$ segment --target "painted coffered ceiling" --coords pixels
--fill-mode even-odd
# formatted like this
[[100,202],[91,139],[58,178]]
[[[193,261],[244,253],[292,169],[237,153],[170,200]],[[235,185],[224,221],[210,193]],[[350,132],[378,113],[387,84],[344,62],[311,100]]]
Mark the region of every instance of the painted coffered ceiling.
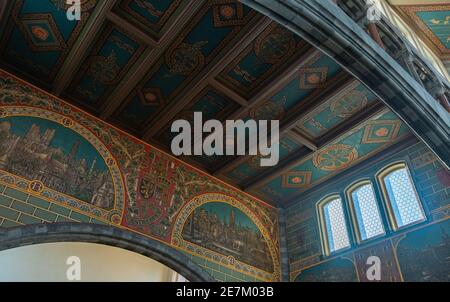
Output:
[[[372,156],[408,135],[409,131],[376,97],[332,60],[286,29],[235,0],[164,0],[131,0],[109,1],[83,0],[81,21],[67,21],[64,0],[11,0],[2,1],[4,12],[1,18],[0,55],[2,68],[114,125],[168,152],[172,136],[170,129],[172,121],[179,118],[192,119],[194,111],[202,111],[206,119],[280,119],[280,165],[264,168],[259,166],[259,156],[203,156],[181,157],[185,161],[238,187],[275,204],[281,204],[365,159]],[[417,14],[417,18],[445,20],[445,13],[433,11],[433,16]],[[448,50],[448,41],[439,39],[444,51]],[[429,28],[440,37],[440,28]]]
[[450,59],[450,1],[446,0],[436,1],[400,1],[390,0],[389,2],[404,20],[414,31],[441,59],[446,60]]

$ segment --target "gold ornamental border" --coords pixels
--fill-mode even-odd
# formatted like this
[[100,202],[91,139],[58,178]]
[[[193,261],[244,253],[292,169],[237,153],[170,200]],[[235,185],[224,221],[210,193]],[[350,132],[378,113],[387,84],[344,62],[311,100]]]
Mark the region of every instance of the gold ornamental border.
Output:
[[[281,271],[277,251],[268,231],[256,215],[248,208],[233,197],[219,193],[205,193],[192,198],[181,210],[177,218],[172,231],[171,242],[172,245],[192,254],[194,249],[197,255],[210,261],[217,262],[222,265],[224,265],[241,272],[247,274],[257,275],[258,278],[262,278],[268,281],[279,281],[281,276]],[[230,261],[230,257],[216,253],[187,241],[182,238],[182,232],[185,224],[190,215],[199,207],[205,204],[214,202],[219,202],[228,204],[240,210],[248,216],[262,234],[268,246],[272,258],[274,271],[270,273],[236,260]],[[246,270],[242,270],[245,266]],[[216,258],[220,259],[217,261]]]
[[[79,203],[89,205],[90,207],[97,208],[102,212],[107,214],[106,217],[103,213],[102,218],[119,225],[117,221],[117,216],[119,212],[121,216],[125,207],[126,193],[124,184],[122,180],[121,172],[116,162],[108,149],[94,133],[72,119],[58,113],[40,108],[24,106],[2,106],[0,114],[0,119],[8,117],[31,117],[38,118],[54,122],[77,133],[89,143],[99,154],[103,159],[111,177],[114,189],[114,206],[110,209],[105,209],[93,206],[87,202],[70,195],[65,194],[52,189],[46,186],[45,189],[58,193],[57,195],[65,196],[69,199],[75,200]],[[120,216],[119,223],[122,218]],[[116,221],[112,221],[114,217]],[[28,180],[31,182],[35,180]]]

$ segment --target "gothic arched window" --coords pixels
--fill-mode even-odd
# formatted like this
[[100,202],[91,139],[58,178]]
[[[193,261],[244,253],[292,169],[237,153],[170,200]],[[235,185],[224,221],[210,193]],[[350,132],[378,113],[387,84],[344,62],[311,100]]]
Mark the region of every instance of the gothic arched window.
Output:
[[385,233],[382,217],[374,191],[372,184],[369,180],[363,180],[352,185],[347,191],[347,197],[350,204],[351,214],[354,226],[355,226],[358,243],[360,242],[386,234]]
[[389,214],[390,221],[394,230],[416,223],[423,221],[427,218],[425,215],[411,176],[407,166],[405,163],[398,163],[387,167],[378,174],[378,180],[382,190],[384,199],[386,203]]
[[334,252],[350,247],[350,241],[342,201],[339,195],[334,195],[325,198],[318,203],[318,209],[320,221],[321,236],[325,254],[328,255]]

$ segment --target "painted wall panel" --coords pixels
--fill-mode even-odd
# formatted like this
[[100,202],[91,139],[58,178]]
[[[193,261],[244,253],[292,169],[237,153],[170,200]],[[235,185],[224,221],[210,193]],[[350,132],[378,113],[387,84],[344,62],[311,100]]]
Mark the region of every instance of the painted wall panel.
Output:
[[[344,176],[337,177],[308,192],[299,200],[290,205],[286,210],[287,240],[290,268],[291,280],[302,281],[310,280],[347,281],[348,274],[343,275],[337,271],[339,266],[336,259],[345,258],[353,262],[358,281],[368,281],[366,273],[369,266],[366,262],[369,256],[378,256],[381,261],[381,281],[447,281],[450,274],[450,266],[448,265],[449,253],[450,181],[448,181],[450,173],[424,144],[416,142],[407,144],[403,143],[403,147],[394,152],[385,151],[387,155],[379,155],[377,159],[369,163],[361,165]],[[363,179],[375,180],[374,175],[385,166],[402,160],[407,164],[410,170],[427,218],[427,222],[395,232],[388,231],[388,235],[360,245],[355,245],[348,251],[335,256],[324,257],[321,247],[319,225],[317,220],[316,203],[326,196],[332,193],[341,192],[356,181]],[[378,185],[374,184],[375,191],[379,190]]]

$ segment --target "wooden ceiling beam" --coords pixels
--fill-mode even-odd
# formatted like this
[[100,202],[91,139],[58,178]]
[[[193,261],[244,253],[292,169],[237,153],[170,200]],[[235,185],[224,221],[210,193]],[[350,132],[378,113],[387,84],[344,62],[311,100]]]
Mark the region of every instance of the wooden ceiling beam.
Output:
[[295,129],[292,129],[291,133],[290,131],[290,136],[303,145],[312,151],[316,151],[318,148],[317,144],[314,141],[314,140],[301,133]]
[[7,0],[0,0],[0,24],[2,24],[4,16],[6,18],[8,17],[4,14],[6,14]]
[[[247,115],[250,109],[262,104],[275,94],[291,81],[295,77],[299,70],[301,68],[308,64],[308,62],[319,54],[318,50],[314,48],[310,48],[304,55],[300,57],[256,94],[256,95],[249,100],[249,106],[240,108],[228,118],[232,120],[242,119]],[[212,174],[216,176],[222,175],[233,169],[248,160],[248,156],[240,156],[231,161],[225,162]]]
[[288,167],[290,167],[292,162],[296,161],[300,158],[305,158],[305,157],[310,155],[315,152],[307,148],[300,148],[300,149],[296,151],[285,159],[280,162],[274,169],[269,169],[259,174],[256,178],[257,179],[251,180],[246,182],[241,185],[241,189],[244,191],[249,191],[253,188],[254,184],[257,184],[266,179],[266,177],[271,177],[271,175],[275,172],[274,170],[278,171],[279,170],[284,170]]
[[[280,139],[285,135],[289,133],[290,135],[292,129],[297,126],[298,122],[307,114],[330,99],[342,86],[347,86],[354,82],[353,78],[345,72],[343,72],[337,76],[325,87],[314,91],[303,100],[296,106],[290,110],[288,114],[280,122],[279,137]],[[267,86],[277,86],[276,89],[271,87],[266,89],[261,95],[250,104],[252,108],[265,102],[293,79],[300,67],[305,65],[305,61],[299,61],[301,66],[295,65],[285,72],[280,80],[281,84],[278,82]],[[250,156],[246,155],[245,156],[241,156],[231,161],[226,162],[214,172],[215,177],[226,173],[248,160]],[[294,138],[301,142],[308,148],[312,150],[317,150],[316,142],[298,133],[294,133]],[[244,118],[248,113],[248,108],[246,111],[241,111],[233,119]],[[313,57],[318,53],[314,52],[308,55]]]
[[110,11],[106,14],[106,18],[111,22],[123,29],[131,33],[137,38],[141,41],[148,45],[149,47],[153,48],[157,46],[158,42],[138,28],[133,25],[129,22],[123,18],[111,11]]
[[[166,111],[161,112],[154,118],[154,122],[148,125],[147,129],[143,136],[143,140],[148,140],[154,136],[168,123],[191,102],[196,95],[222,71],[224,67],[231,63],[234,59],[240,53],[262,32],[272,23],[271,19],[264,16],[259,18],[255,23],[233,46],[229,51],[223,54],[219,54],[219,57],[214,64],[206,68],[204,72],[202,72],[194,78],[191,85],[188,86],[181,91],[171,107]],[[238,104],[241,99],[241,98],[236,100]]]
[[[322,148],[332,143],[338,139],[344,134],[352,131],[357,129],[361,126],[368,120],[378,115],[386,110],[386,106],[380,101],[377,101],[367,109],[362,111],[342,124],[332,131],[333,135],[328,135],[326,140],[322,140],[322,142],[319,148]],[[273,169],[268,173],[256,178],[253,182],[249,184],[243,189],[247,192],[253,191],[262,186],[299,165],[301,163],[305,160],[305,156],[298,158],[294,159],[282,166]]]
[[386,107],[383,102],[377,99],[363,110],[358,112],[349,118],[344,122],[338,125],[332,129],[332,131],[326,133],[316,139],[317,144],[319,148],[321,148],[327,145],[341,135],[346,133],[354,129],[354,125],[360,125],[369,118],[377,114],[385,109]]
[[[230,171],[236,168],[240,165],[248,161],[251,157],[250,155],[245,155],[243,156],[239,156],[234,159],[230,161],[226,161],[225,164],[220,167],[215,171],[213,173],[214,176],[221,177],[226,177],[225,174]],[[283,136],[287,136],[301,143],[300,139],[301,140],[303,140],[312,146],[315,146],[315,143],[301,134],[293,133],[295,132],[291,131],[286,133]],[[307,147],[304,143],[304,146],[311,150],[312,148]],[[317,146],[313,148],[317,149]],[[282,136],[281,135],[280,135],[280,140]]]
[[170,45],[175,37],[179,34],[186,25],[197,12],[206,2],[208,0],[197,0],[195,1],[191,1],[177,17],[160,40],[157,47],[147,49],[112,93],[111,96],[100,109],[100,117],[105,120],[109,119],[122,104],[122,103],[136,87],[137,83],[140,83],[150,69]]
[[108,1],[99,1],[93,12],[89,17],[89,19],[67,57],[64,63],[58,73],[53,84],[52,93],[59,96],[70,83],[78,68],[87,54],[90,47],[94,42],[104,22],[109,11],[113,8],[117,1],[118,0],[112,0]]
[[208,83],[210,86],[220,91],[226,95],[228,97],[243,107],[246,108],[249,106],[249,102],[244,98],[240,95],[231,89],[220,82],[214,79],[210,79]]
[[248,110],[257,106],[265,102],[290,82],[298,72],[300,68],[304,67],[308,64],[310,60],[317,56],[320,52],[316,49],[311,47],[310,49],[306,51],[304,55],[303,55],[293,62],[290,66],[285,69],[276,77],[266,85],[256,94],[249,101],[249,108],[242,108],[234,113],[230,118],[235,120],[243,117],[248,114]]
[[[312,112],[317,108],[323,104],[334,98],[338,94],[337,92],[348,87],[353,85],[356,80],[350,75],[347,72],[343,71],[332,79],[326,86],[319,88],[315,90],[304,99],[296,106],[289,111],[284,119],[280,123],[280,133],[287,132],[296,127],[301,120],[308,114]],[[313,150],[316,147],[311,146]]]
[[[262,89],[252,98],[248,101],[229,88],[219,82],[213,78],[208,81],[211,86],[220,90],[242,106],[227,118],[233,120],[245,117],[249,110],[266,101],[291,81],[301,67],[305,66],[312,59],[316,57],[319,53],[318,49],[310,48],[306,53],[291,64],[291,65]],[[240,156],[228,161],[224,161],[224,164],[211,173],[216,176],[222,175],[248,160],[249,156]],[[295,139],[300,138],[299,139],[304,141],[306,146],[311,149],[317,149],[312,141],[306,138],[302,139],[298,134]],[[192,90],[189,95],[197,95],[203,88],[203,86],[199,86],[197,90]]]

